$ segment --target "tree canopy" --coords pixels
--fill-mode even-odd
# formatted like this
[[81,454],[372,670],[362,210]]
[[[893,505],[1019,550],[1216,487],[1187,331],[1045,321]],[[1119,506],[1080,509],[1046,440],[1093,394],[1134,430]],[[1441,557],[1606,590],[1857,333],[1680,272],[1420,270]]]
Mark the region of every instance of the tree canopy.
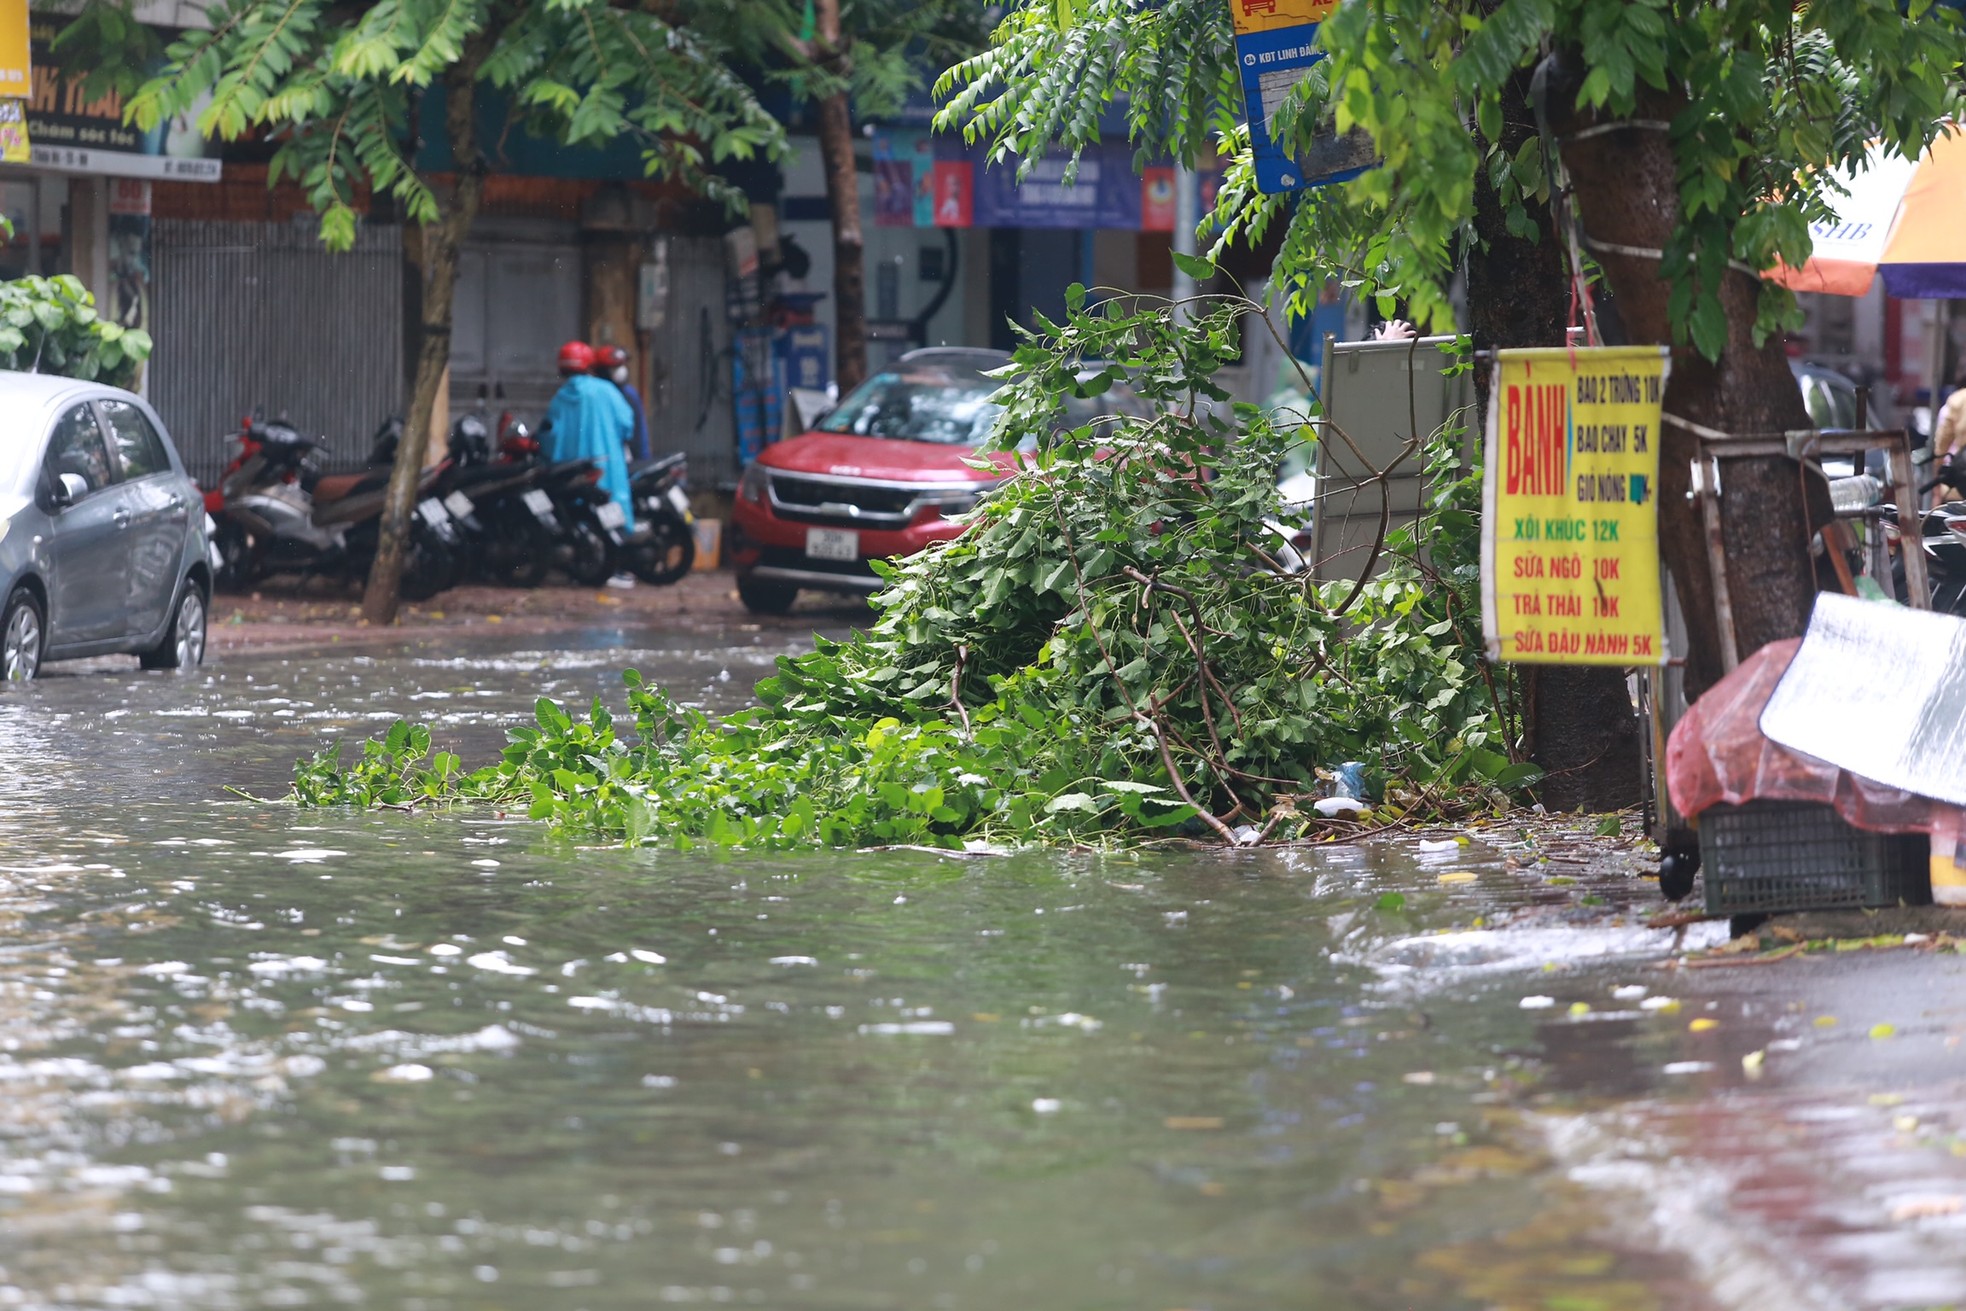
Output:
[[[1189,159],[1214,142],[1233,158],[1213,217],[1220,240],[1286,227],[1278,270],[1298,292],[1338,275],[1367,292],[1395,296],[1426,322],[1447,325],[1446,284],[1470,231],[1479,173],[1495,182],[1515,232],[1533,232],[1552,192],[1546,143],[1533,137],[1513,151],[1503,150],[1505,98],[1513,80],[1546,59],[1565,67],[1565,111],[1669,132],[1677,171],[1678,214],[1659,267],[1674,288],[1674,323],[1706,356],[1718,356],[1728,335],[1717,287],[1730,265],[1757,271],[1808,257],[1810,222],[1825,217],[1829,171],[1859,161],[1873,139],[1914,155],[1960,107],[1961,19],[1956,9],[1926,0],[1758,0],[1720,5],[1700,0],[1346,0],[1318,29],[1324,60],[1277,117],[1278,141],[1305,143],[1318,125],[1369,132],[1384,164],[1353,182],[1295,196],[1260,195],[1255,186],[1226,0],[1022,0],[1000,24],[992,50],[950,69],[938,89],[950,97],[941,121],[1027,161],[1052,144],[1077,150],[1097,139],[1101,110],[1121,100],[1135,142]],[[1764,337],[1788,319],[1793,298],[1773,285],[1763,295],[1755,332]]]
[[[134,70],[114,73],[134,89],[129,112],[141,127],[194,111],[201,132],[229,140],[260,132],[278,141],[272,178],[292,177],[306,188],[331,246],[352,241],[360,191],[365,186],[394,197],[410,220],[428,225],[440,215],[441,200],[416,166],[418,99],[449,84],[453,94],[487,86],[507,96],[519,127],[570,145],[604,144],[626,136],[642,143],[648,170],[716,196],[726,186],[711,170],[715,162],[776,149],[783,134],[711,36],[723,19],[697,0],[654,7],[622,7],[595,0],[385,0],[354,11],[318,0],[229,0],[211,7],[212,29],[188,31],[169,47],[163,71],[138,87]],[[129,39],[128,14],[119,0],[92,0],[64,35],[65,45],[113,47]]]

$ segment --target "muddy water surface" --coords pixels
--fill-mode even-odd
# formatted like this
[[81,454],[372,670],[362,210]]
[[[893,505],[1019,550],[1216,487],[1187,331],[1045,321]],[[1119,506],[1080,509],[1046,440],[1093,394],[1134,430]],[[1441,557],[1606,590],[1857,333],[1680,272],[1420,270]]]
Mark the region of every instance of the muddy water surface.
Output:
[[52,674],[0,702],[0,1307],[540,1308],[720,1304],[797,1308],[1083,1308],[1702,1307],[1712,1275],[1618,1225],[1580,1159],[1608,1168],[1601,1145],[1553,1154],[1547,1119],[1624,1141],[1600,1116],[1638,1106],[1680,1111],[1710,1095],[1686,1049],[1693,1002],[1667,1004],[1657,970],[1673,936],[1641,926],[1654,894],[1627,871],[1544,860],[1507,830],[1450,851],[1404,845],[1240,855],[942,857],[918,852],[722,858],[587,848],[490,812],[352,815],[252,804],[222,788],[277,795],[295,756],[412,714],[478,760],[537,696],[609,696],[628,663],[716,710],[738,706],[780,648],[761,636],[733,649],[409,650],[388,655],[233,658],[190,677],[140,675],[114,663]]

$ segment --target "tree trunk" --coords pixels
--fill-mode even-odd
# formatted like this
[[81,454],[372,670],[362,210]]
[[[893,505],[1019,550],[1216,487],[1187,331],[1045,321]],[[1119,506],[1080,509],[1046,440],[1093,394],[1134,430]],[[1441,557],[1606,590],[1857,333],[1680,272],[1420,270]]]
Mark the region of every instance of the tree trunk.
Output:
[[[1579,218],[1612,290],[1625,331],[1632,342],[1670,343],[1669,286],[1653,253],[1665,247],[1680,213],[1675,162],[1668,134],[1643,122],[1670,121],[1679,105],[1664,93],[1648,93],[1624,129],[1565,140],[1561,155],[1573,182]],[[1742,658],[1770,642],[1803,632],[1817,591],[1809,554],[1810,532],[1830,518],[1826,489],[1785,456],[1721,459],[1723,555],[1738,653]],[[1752,341],[1760,279],[1730,268],[1720,289],[1729,335],[1719,362],[1710,362],[1689,346],[1675,347],[1664,403],[1665,414],[1727,434],[1767,434],[1811,426],[1779,337],[1758,346]],[[1659,508],[1662,557],[1673,577],[1690,634],[1685,686],[1689,700],[1698,697],[1722,675],[1721,636],[1700,508],[1686,498],[1698,442],[1682,425],[1662,424]],[[1550,109],[1559,135],[1589,125],[1571,113],[1575,83],[1552,87]]]
[[[1643,793],[1641,741],[1624,671],[1603,667],[1524,664],[1516,670],[1522,692],[1526,754],[1546,775],[1537,793],[1552,811],[1614,811],[1639,803]],[[1510,234],[1502,204],[1484,169],[1477,173],[1473,224],[1477,243],[1470,250],[1466,266],[1469,327],[1477,350],[1562,345],[1568,324],[1569,292],[1559,239],[1547,209],[1532,210],[1540,241]],[[1536,133],[1525,71],[1503,92],[1504,133],[1499,144],[1510,157]],[[1474,372],[1481,424],[1485,425],[1491,374],[1485,366]]]
[[864,247],[849,91],[846,80],[851,72],[848,51],[842,37],[840,0],[819,0],[815,9],[818,63],[828,64],[827,72],[839,81],[839,90],[819,100],[819,138],[834,232],[834,280],[837,385],[841,396],[861,382],[867,373]]
[[417,351],[410,406],[389,479],[376,554],[364,595],[362,617],[372,625],[392,625],[398,613],[400,581],[440,387],[446,378],[450,358],[453,299],[459,251],[479,208],[486,168],[476,138],[474,83],[490,42],[481,35],[468,41],[462,57],[446,74],[446,126],[457,173],[448,213],[435,223],[423,225],[418,244],[422,279],[420,346]]
[[866,314],[864,247],[850,108],[845,91],[822,99],[819,105],[819,133],[834,231],[834,279],[837,379],[842,396],[867,376]]

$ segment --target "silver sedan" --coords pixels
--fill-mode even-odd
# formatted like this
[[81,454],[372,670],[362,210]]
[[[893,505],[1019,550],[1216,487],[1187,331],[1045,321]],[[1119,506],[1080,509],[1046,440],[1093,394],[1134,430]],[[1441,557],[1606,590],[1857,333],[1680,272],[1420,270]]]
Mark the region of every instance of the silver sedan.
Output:
[[203,661],[212,573],[202,498],[155,414],[141,398],[120,389],[60,377],[0,371],[0,681],[33,679],[45,661],[118,653],[137,653],[146,669],[195,666]]

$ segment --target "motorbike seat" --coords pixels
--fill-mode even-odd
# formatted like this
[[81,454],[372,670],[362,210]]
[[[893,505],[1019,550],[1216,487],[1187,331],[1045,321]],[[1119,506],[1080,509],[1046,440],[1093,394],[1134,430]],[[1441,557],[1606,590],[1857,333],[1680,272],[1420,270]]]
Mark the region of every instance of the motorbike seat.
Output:
[[662,473],[675,466],[686,462],[688,456],[681,451],[633,462],[627,467],[631,479],[640,479],[652,474]]
[[387,473],[383,473],[380,478],[373,472],[358,472],[349,474],[323,475],[313,484],[312,495],[317,502],[329,502],[345,498],[359,490],[364,490],[364,484],[373,485],[380,481],[386,481]]

